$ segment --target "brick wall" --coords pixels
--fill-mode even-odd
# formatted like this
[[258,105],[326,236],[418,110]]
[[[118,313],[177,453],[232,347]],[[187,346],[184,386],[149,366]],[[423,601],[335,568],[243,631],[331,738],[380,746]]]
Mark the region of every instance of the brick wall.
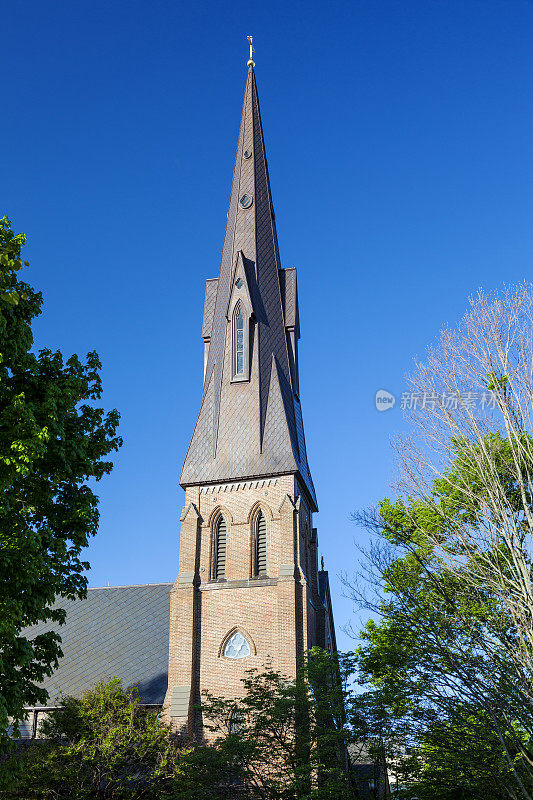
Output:
[[[181,523],[179,573],[171,595],[169,667],[169,686],[165,706],[175,728],[181,731],[194,725],[195,715],[191,707],[199,702],[202,689],[228,697],[235,697],[242,693],[241,679],[249,668],[269,666],[294,677],[304,649],[317,642],[316,609],[320,603],[316,583],[317,567],[309,507],[300,493],[295,475],[285,475],[258,480],[188,488]],[[259,510],[263,512],[267,525],[267,577],[253,578],[253,547],[254,523]],[[215,524],[220,514],[224,515],[227,527],[226,577],[223,581],[212,580],[213,541]],[[237,628],[249,641],[251,654],[243,660],[224,657],[223,644],[229,633]]]

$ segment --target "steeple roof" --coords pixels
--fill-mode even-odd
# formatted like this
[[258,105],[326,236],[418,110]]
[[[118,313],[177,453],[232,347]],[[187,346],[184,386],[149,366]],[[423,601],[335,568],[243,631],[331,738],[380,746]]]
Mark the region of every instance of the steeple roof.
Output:
[[[203,336],[209,351],[206,360],[202,405],[180,478],[181,486],[298,473],[311,505],[316,506],[316,497],[307,461],[301,411],[299,402],[296,347],[299,334],[295,269],[281,270],[255,75],[252,63],[249,63],[219,278],[207,281]],[[239,300],[251,313],[249,343],[249,380],[235,382],[232,378],[232,309]]]

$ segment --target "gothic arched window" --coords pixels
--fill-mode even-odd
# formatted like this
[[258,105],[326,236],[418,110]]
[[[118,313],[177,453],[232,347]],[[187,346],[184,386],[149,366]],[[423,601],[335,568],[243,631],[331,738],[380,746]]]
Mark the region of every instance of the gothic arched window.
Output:
[[264,513],[260,510],[255,522],[254,549],[254,576],[258,577],[267,575],[267,540],[266,519]]
[[248,315],[241,301],[236,304],[233,314],[232,323],[232,379],[236,381],[243,380],[248,380],[248,332],[249,322]]
[[251,655],[251,650],[250,645],[247,639],[240,631],[236,630],[228,638],[224,646],[223,653],[224,657],[235,660],[245,658]]
[[235,320],[235,375],[244,375],[244,319],[241,305],[239,304],[236,309]]
[[215,526],[214,539],[213,568],[213,579],[224,579],[226,571],[226,554],[227,532],[226,522],[223,516],[219,516]]

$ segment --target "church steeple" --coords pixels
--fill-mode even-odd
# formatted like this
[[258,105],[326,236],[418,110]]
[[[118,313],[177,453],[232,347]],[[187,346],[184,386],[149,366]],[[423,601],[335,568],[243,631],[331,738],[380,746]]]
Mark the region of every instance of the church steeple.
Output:
[[312,517],[318,506],[307,462],[299,395],[297,346],[299,333],[296,269],[281,269],[251,48],[219,277],[207,281],[203,325],[205,347],[203,400],[179,482],[185,489],[185,504],[181,515],[178,577],[171,594],[168,690],[165,705],[174,730],[196,732],[201,722],[197,712],[203,689],[228,697],[240,697],[248,669],[262,670],[267,666],[295,679],[306,650],[314,646],[334,648],[334,628],[325,571],[318,571],[318,540]]
[[251,46],[226,229],[218,279],[207,281],[203,333],[206,350],[202,404],[179,482],[185,486],[296,473],[312,507],[316,510],[316,497],[307,461],[299,397],[297,346],[299,331],[295,269],[281,269],[268,171]]

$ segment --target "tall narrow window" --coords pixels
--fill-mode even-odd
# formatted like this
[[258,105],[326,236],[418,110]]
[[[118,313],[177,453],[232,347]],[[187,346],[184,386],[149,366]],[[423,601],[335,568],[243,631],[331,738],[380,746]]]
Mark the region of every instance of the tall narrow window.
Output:
[[240,709],[234,708],[231,713],[229,721],[229,732],[233,734],[239,734],[244,730],[245,726],[245,722],[243,713]]
[[213,572],[213,578],[218,579],[224,579],[226,571],[226,547],[227,533],[226,522],[223,516],[220,516],[216,524],[215,530],[214,547]]
[[235,375],[244,375],[244,321],[241,307],[239,304],[237,311],[235,323],[235,340],[236,344],[235,353]]
[[267,552],[266,529],[266,520],[262,511],[260,511],[257,517],[255,527],[255,542],[254,565],[254,574],[258,577],[267,575]]
[[249,380],[249,334],[250,316],[244,303],[239,300],[235,306],[232,316],[232,381],[238,382]]

